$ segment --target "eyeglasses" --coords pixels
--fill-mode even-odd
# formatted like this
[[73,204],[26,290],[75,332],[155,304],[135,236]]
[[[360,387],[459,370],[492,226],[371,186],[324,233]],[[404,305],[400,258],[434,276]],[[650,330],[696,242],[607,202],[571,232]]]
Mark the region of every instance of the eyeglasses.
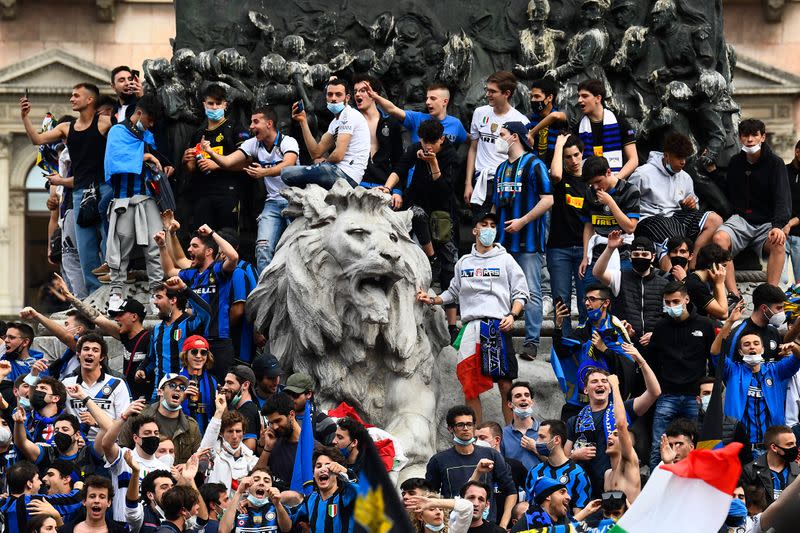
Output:
[[457,429],[471,429],[474,425],[474,423],[470,422],[461,422],[459,423],[455,423],[454,426]]
[[190,355],[195,356],[199,355],[202,356],[207,356],[209,353],[209,351],[205,349],[192,349],[188,351]]
[[180,391],[185,391],[187,390],[187,386],[185,384],[181,383],[177,383],[173,381],[171,381],[166,384],[169,388],[174,389]]
[[603,301],[606,299],[604,298],[589,296],[587,296],[584,298],[584,302],[594,303],[599,301]]

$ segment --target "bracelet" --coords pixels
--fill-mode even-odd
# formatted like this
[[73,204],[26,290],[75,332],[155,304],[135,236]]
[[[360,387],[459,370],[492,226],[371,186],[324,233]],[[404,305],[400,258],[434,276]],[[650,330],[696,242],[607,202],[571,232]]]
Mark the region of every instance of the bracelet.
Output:
[[209,235],[210,237],[214,237],[213,236],[215,233],[214,229],[213,231],[212,229]]
[[81,400],[81,401],[84,406],[87,406],[89,401],[92,399],[88,396]]

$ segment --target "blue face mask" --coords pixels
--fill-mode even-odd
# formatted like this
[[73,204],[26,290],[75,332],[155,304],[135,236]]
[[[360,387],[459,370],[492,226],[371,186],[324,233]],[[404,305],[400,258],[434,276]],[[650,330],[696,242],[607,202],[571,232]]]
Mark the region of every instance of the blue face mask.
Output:
[[674,175],[677,173],[669,163],[665,163],[664,166],[667,171],[670,175]]
[[683,304],[675,306],[671,306],[664,305],[663,310],[665,314],[674,319],[678,319],[682,316],[684,309]]
[[146,131],[147,127],[146,129],[140,120],[138,121],[137,121],[136,125],[135,125],[138,130],[142,132]]
[[481,228],[479,232],[479,241],[482,245],[487,247],[492,245],[494,243],[496,236],[496,228]]
[[477,440],[473,437],[467,440],[460,439],[460,438],[454,435],[453,438],[453,442],[459,445],[463,446],[467,446],[474,443]]
[[536,443],[536,451],[539,456],[543,457],[547,457],[550,455],[551,451],[547,444],[548,443]]
[[225,111],[224,108],[210,109],[206,108],[205,113],[207,117],[210,121],[219,121],[223,119]]
[[425,523],[425,528],[429,530],[434,532],[438,532],[442,530],[445,526],[444,522],[438,525],[429,524]]
[[491,509],[487,508],[483,511],[482,515],[482,519],[484,520],[487,520],[489,516],[490,512],[490,510]]
[[31,410],[31,406],[30,401],[28,398],[24,397],[20,397],[18,400],[18,405],[22,407],[24,410],[29,411]]
[[162,399],[161,404],[162,407],[168,411],[173,412],[180,410],[182,408],[180,404],[175,407],[171,407],[166,401]]
[[269,498],[258,499],[251,494],[248,494],[247,498],[250,503],[255,507],[260,507],[264,506],[269,503]]
[[603,311],[602,307],[596,309],[590,310],[587,311],[587,316],[589,321],[594,323],[600,320],[602,316]]
[[336,103],[331,102],[327,103],[327,108],[331,113],[335,115],[339,115],[345,108],[345,103],[343,102]]
[[351,452],[350,446],[349,445],[343,448],[339,448],[339,450],[344,458],[347,459],[349,456]]

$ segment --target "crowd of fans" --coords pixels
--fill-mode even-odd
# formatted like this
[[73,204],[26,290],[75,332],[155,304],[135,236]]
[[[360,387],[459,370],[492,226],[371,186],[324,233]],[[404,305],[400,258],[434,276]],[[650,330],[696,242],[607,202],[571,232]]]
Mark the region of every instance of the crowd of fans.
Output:
[[[547,78],[531,84],[532,115],[525,116],[509,104],[518,83],[511,72],[497,72],[486,78],[486,104],[476,109],[468,129],[447,112],[450,90],[436,82],[427,89],[426,112],[399,109],[381,93],[380,81],[367,76],[329,80],[325,91],[331,122],[318,139],[299,101],[290,112],[303,138],[280,132],[274,108],[254,108],[248,129],[226,119],[226,90],[212,83],[202,94],[207,123],[192,138],[179,163],[165,159],[152,132],[161,119],[159,102],[144,92],[136,72],[122,65],[111,72],[115,98],[103,98],[94,84],[76,84],[69,100],[78,117],[64,117],[50,129],[32,126],[28,97],[20,99],[22,120],[31,142],[58,153],[58,171],[50,174],[51,258],[60,257],[60,272],[51,291],[71,306],[62,322],[25,307],[18,322],[3,324],[0,438],[0,506],[6,531],[283,531],[301,528],[319,533],[351,531],[357,482],[372,435],[355,415],[332,418],[315,407],[313,379],[297,372],[282,382],[283,369],[244,315],[244,305],[259,276],[268,284],[270,261],[288,224],[281,189],[315,184],[329,189],[337,181],[383,191],[392,209],[412,211],[412,235],[430,260],[434,289],[417,292],[418,304],[445,305],[465,400],[445,416],[453,446],[430,457],[425,477],[404,479],[399,490],[416,530],[485,533],[566,525],[607,528],[635,501],[653,468],[683,460],[699,443],[716,383],[725,385],[721,442],[742,442],[743,475],[725,524],[760,532],[759,516],[798,478],[800,319],[785,306],[786,294],[779,287],[789,253],[796,280],[800,270],[800,142],[788,166],[769,149],[763,122],[749,118],[738,125],[742,150],[728,165],[725,193],[734,211],[726,217],[704,208],[684,167],[693,154],[693,141],[676,131],[640,166],[632,127],[604,105],[604,83],[587,78],[577,90],[583,118],[574,126],[555,106],[557,86]],[[537,358],[544,316],[554,321],[551,363],[564,393],[560,419],[536,418],[537,384],[518,380],[520,361]],[[254,250],[239,250],[239,188],[251,178],[263,183],[266,195]],[[754,288],[749,318],[734,274],[733,257],[751,247],[766,263],[767,282]],[[181,224],[164,189],[177,165],[194,180],[189,243],[180,241]],[[305,417],[314,431],[313,493],[297,490],[295,462]],[[125,294],[127,284],[142,275],[131,264],[140,253],[152,297],[148,306]],[[473,215],[471,252],[458,259],[460,208],[467,206]],[[504,420],[486,420],[479,396],[498,384]],[[35,351],[33,324],[67,346],[62,355]],[[107,336],[118,339],[124,348],[121,372],[109,369]],[[108,308],[99,310],[82,300],[104,283],[111,285]],[[515,320],[524,316],[524,340],[517,354],[511,336]],[[397,441],[386,469],[397,471],[402,453]]]

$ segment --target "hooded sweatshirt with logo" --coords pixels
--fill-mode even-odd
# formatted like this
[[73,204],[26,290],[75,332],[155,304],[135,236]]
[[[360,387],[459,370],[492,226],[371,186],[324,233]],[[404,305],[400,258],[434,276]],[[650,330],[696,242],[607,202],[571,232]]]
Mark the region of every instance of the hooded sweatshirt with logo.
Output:
[[655,215],[669,216],[682,209],[680,202],[690,195],[694,195],[693,181],[689,174],[682,170],[672,175],[666,169],[663,162],[664,154],[659,151],[651,151],[647,163],[637,168],[628,181],[638,188],[640,193],[640,213],[642,219]]
[[529,299],[528,286],[522,269],[502,245],[496,244],[489,250],[480,254],[473,243],[471,253],[460,258],[455,266],[455,274],[448,289],[441,294],[444,305],[459,302],[463,323],[482,318],[501,319],[509,314],[514,300],[520,300],[524,305]]

